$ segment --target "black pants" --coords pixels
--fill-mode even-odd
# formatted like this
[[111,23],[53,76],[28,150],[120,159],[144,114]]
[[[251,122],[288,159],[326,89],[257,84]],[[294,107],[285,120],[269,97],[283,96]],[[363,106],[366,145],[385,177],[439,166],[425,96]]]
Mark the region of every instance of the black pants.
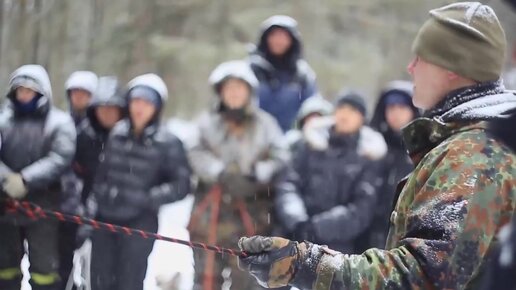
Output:
[[31,279],[30,282],[33,290],[57,290],[59,283],[58,267],[59,267],[57,243],[58,227],[57,222],[48,220],[41,220],[27,223],[22,226],[16,224],[12,222],[0,222],[0,289],[5,290],[20,290],[22,275],[20,268],[21,261],[25,252],[23,244],[26,239],[28,243],[28,247]]
[[[154,240],[148,240],[134,236],[128,236],[101,231],[94,231],[92,238],[91,285],[93,290],[143,290],[143,283],[147,269],[147,260],[152,250],[154,244]],[[158,226],[157,215],[145,215],[134,220],[120,225],[157,233]],[[104,221],[101,217],[99,220]]]
[[73,267],[73,263],[74,253],[76,249],[76,238],[78,226],[76,224],[68,223],[61,223],[59,226],[59,265],[60,263],[59,273],[61,280],[61,289],[64,290],[69,279]]

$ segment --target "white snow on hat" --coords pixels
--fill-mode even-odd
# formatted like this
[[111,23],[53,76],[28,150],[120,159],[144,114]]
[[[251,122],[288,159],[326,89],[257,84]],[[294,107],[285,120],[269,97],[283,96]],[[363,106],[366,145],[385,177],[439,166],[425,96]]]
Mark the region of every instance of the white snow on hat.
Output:
[[215,87],[219,85],[228,78],[234,78],[242,80],[248,84],[253,90],[256,90],[259,84],[257,79],[247,62],[240,60],[235,60],[222,63],[214,69],[209,78],[209,83]]
[[90,71],[76,71],[70,75],[65,84],[65,89],[68,91],[74,89],[81,89],[86,91],[93,95],[96,90],[98,82],[98,78],[96,74]]

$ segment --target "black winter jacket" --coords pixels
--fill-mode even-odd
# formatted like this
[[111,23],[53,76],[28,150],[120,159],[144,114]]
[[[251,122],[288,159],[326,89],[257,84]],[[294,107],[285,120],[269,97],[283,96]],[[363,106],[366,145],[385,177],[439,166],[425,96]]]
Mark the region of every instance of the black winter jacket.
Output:
[[104,151],[100,158],[101,162],[99,166],[93,189],[98,205],[98,215],[106,219],[118,221],[127,221],[146,213],[156,214],[161,205],[183,199],[190,191],[190,180],[191,170],[188,164],[184,148],[180,140],[162,127],[157,125],[147,127],[142,137],[137,139],[131,132],[130,123],[127,119],[118,123],[112,131]]
[[11,172],[20,173],[24,180],[29,191],[26,199],[47,208],[55,208],[59,206],[61,192],[60,177],[72,161],[75,152],[76,140],[75,126],[71,117],[64,112],[52,106],[52,98],[50,82],[47,73],[40,65],[26,65],[21,67],[12,74],[11,82],[19,77],[32,79],[41,89],[36,110],[30,113],[21,113],[15,103],[15,86],[11,85],[7,96],[8,102],[0,114],[0,133],[1,137],[0,160],[0,179],[5,178]]
[[276,210],[280,220],[287,231],[296,232],[296,228],[302,223],[307,223],[312,230],[312,236],[304,237],[316,243],[327,245],[331,248],[347,253],[354,253],[354,239],[366,230],[371,222],[376,201],[376,187],[378,183],[377,163],[358,153],[361,134],[349,136],[337,136],[330,128],[328,147],[323,150],[312,149],[308,142],[301,143],[293,158],[290,168],[278,188],[276,200]]

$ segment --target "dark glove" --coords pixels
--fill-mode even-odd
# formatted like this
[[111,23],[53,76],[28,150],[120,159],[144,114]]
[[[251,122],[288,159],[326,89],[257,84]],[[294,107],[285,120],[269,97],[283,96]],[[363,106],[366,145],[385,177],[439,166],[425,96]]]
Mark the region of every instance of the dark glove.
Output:
[[262,286],[268,288],[277,288],[287,286],[294,276],[299,257],[298,243],[283,238],[273,237],[254,236],[249,238],[245,237],[241,238],[238,244],[240,249],[248,254],[248,257],[239,257],[239,268],[250,273],[258,282]]
[[293,239],[297,241],[302,242],[307,240],[309,241],[313,241],[317,240],[316,233],[314,225],[309,221],[305,221],[307,222],[302,222],[297,224],[295,229],[293,233]]
[[221,185],[224,193],[226,193],[233,197],[251,197],[255,195],[256,189],[256,183],[251,177],[245,176],[239,173],[227,172],[223,172],[219,178],[219,182]]
[[82,225],[78,228],[76,238],[76,247],[79,248],[83,245],[85,241],[91,238],[93,231],[93,227],[89,225]]

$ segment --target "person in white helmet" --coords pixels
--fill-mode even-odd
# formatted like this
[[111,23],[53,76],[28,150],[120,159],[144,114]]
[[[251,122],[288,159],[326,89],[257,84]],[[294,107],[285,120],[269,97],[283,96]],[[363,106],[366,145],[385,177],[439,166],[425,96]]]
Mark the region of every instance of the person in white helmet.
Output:
[[[240,61],[231,61],[219,65],[210,76],[209,81],[214,89],[216,97],[215,106],[203,113],[197,122],[201,138],[189,153],[191,164],[200,181],[200,185],[196,195],[193,217],[190,226],[192,239],[207,242],[213,242],[226,247],[236,247],[234,237],[246,233],[266,233],[271,231],[272,196],[267,187],[274,182],[276,176],[284,166],[288,158],[288,151],[279,126],[274,118],[257,107],[254,99],[257,81],[247,63]],[[236,259],[217,259],[214,269],[208,266],[205,256],[195,253],[196,289],[201,289],[203,284],[213,282],[214,289],[226,289],[222,285],[231,289],[253,289],[258,285],[236,267]],[[208,210],[202,210],[203,206],[211,197],[212,203]],[[210,240],[208,236],[209,231],[216,232],[216,240]],[[219,208],[219,215],[212,216],[215,206]],[[212,201],[218,195],[217,202]]]
[[69,102],[70,113],[76,125],[78,125],[86,116],[86,112],[97,86],[98,82],[98,78],[96,74],[90,71],[76,71],[70,75],[65,84],[66,95]]
[[[158,232],[158,211],[161,206],[184,198],[190,191],[190,178],[191,172],[182,142],[159,123],[161,114],[168,96],[167,88],[163,80],[155,74],[146,74],[137,77],[129,82],[126,96],[128,103],[128,117],[118,122],[111,131],[103,152],[101,153],[91,194],[97,201],[96,219],[102,221],[152,232]],[[94,231],[92,237],[91,284],[93,290],[142,290],[147,268],[147,259],[153,248],[153,241],[123,236],[101,231]]]

